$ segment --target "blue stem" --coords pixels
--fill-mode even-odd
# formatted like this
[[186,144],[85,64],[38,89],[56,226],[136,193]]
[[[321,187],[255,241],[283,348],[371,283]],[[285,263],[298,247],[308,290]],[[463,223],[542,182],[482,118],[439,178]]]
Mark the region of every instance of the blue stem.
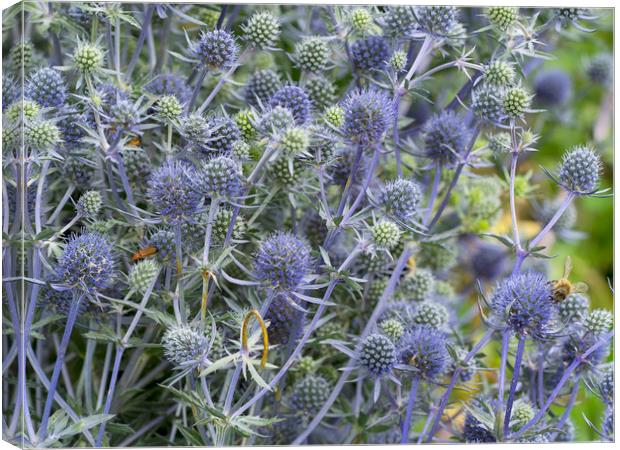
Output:
[[462,161],[458,165],[453,176],[452,180],[442,201],[432,220],[428,226],[429,230],[431,230],[440,218],[445,208],[447,207],[452,191],[456,185],[468,158],[472,150],[480,131],[480,125],[475,125],[473,133],[466,152],[462,157]]
[[51,411],[54,398],[62,368],[65,358],[71,335],[78,315],[79,307],[83,297],[83,294],[74,293],[74,297],[77,296],[72,303],[69,311],[65,328],[58,352],[51,379],[47,397],[41,421],[39,432],[39,440],[44,441],[47,434],[47,427]]
[[408,402],[407,406],[405,419],[402,423],[401,432],[401,444],[406,444],[408,441],[411,424],[414,405],[417,394],[417,390],[419,382],[419,378],[415,377],[412,381],[411,389],[409,393]]
[[512,378],[504,419],[503,435],[506,436],[510,427],[510,421],[513,404],[520,372],[521,363],[525,347],[525,337],[521,336],[519,339],[516,352]]
[[609,332],[604,335],[593,345],[582,354],[576,357],[566,369],[563,374],[560,380],[548,398],[543,407],[539,409],[535,416],[529,421],[519,430],[510,436],[512,440],[516,439],[522,435],[533,426],[544,416],[551,405],[571,376],[574,370],[585,361],[588,356],[602,346],[607,344],[613,335],[613,332]]
[[[108,414],[111,409],[112,402],[113,398],[121,362],[124,351],[124,347],[120,346],[117,346],[117,349],[114,362],[107,395],[105,404],[103,414]],[[96,448],[101,447],[104,435],[105,429],[105,422],[100,425],[100,426],[96,440],[95,445]]]
[[[431,441],[437,430],[444,410],[447,405],[450,396],[462,371],[462,367],[460,364],[453,373],[449,386],[441,397],[440,403],[435,414],[433,425],[425,441],[427,443]],[[494,330],[490,329],[484,335],[465,357],[462,362],[462,364],[467,364],[490,340],[493,334]]]
[[151,24],[151,19],[154,8],[154,5],[147,5],[145,11],[140,34],[136,43],[136,46],[131,59],[125,72],[125,79],[130,81],[132,73],[139,58],[143,45]]
[[505,386],[506,370],[508,351],[509,347],[510,332],[507,328],[502,335],[502,342],[501,353],[500,370],[498,384],[498,411],[503,407],[504,399],[504,390]]
[[545,348],[543,344],[539,344],[539,353],[537,363],[537,402],[540,408],[543,406],[544,398],[544,372],[545,352]]
[[[556,426],[557,430],[562,430],[571,413],[574,406],[579,389],[580,381],[578,377],[577,377],[572,388],[571,395],[565,409]],[[550,441],[554,442],[557,436],[561,431],[555,431],[550,437]]]

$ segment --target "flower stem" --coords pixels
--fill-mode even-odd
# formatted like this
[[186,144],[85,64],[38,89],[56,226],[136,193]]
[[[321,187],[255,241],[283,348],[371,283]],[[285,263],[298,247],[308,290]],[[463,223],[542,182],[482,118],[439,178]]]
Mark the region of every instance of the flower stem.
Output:
[[513,151],[511,160],[510,179],[510,200],[511,216],[513,232],[513,240],[518,252],[521,248],[520,239],[518,226],[517,221],[516,209],[515,194],[515,188],[516,170],[518,159],[518,152]]
[[507,328],[502,335],[501,358],[500,364],[500,368],[498,384],[498,409],[502,409],[504,402],[504,394],[506,374],[506,369],[509,346],[510,332]]
[[149,31],[151,23],[151,18],[153,13],[154,5],[148,4],[145,9],[142,25],[140,34],[136,43],[136,46],[132,55],[132,57],[125,71],[125,79],[130,81],[131,76],[139,58],[145,39]]
[[445,195],[439,207],[428,226],[429,230],[431,230],[440,218],[449,201],[452,191],[456,185],[464,167],[472,150],[480,131],[480,126],[476,124],[466,152],[456,169],[451,182]]
[[427,224],[430,219],[432,212],[434,204],[438,194],[438,190],[441,179],[442,167],[441,163],[437,163],[435,166],[435,174],[431,191],[431,193],[428,204],[427,211],[425,216],[424,223]]
[[585,361],[588,356],[602,346],[606,344],[613,337],[613,332],[608,332],[600,339],[581,355],[577,356],[565,370],[560,380],[550,395],[542,408],[540,408],[533,418],[529,421],[519,430],[509,436],[512,440],[516,439],[522,435],[539,421],[544,415],[560,392],[564,385],[569,379],[576,368]]
[[247,53],[243,52],[239,57],[235,63],[229,68],[227,72],[222,75],[213,89],[209,95],[202,104],[196,111],[198,114],[202,114],[210,104],[217,94],[222,88],[228,79],[242,63],[244,58]]
[[186,107],[186,114],[193,110],[194,105],[196,101],[203,82],[207,74],[208,70],[206,66],[203,66],[201,70],[195,85],[191,98]]
[[[374,329],[374,325],[382,312],[386,303],[393,293],[400,279],[401,274],[414,250],[410,247],[406,246],[396,263],[395,267],[383,293],[377,303],[360,336],[359,340],[360,344],[370,333]],[[298,435],[292,443],[292,445],[300,445],[320,423],[331,407],[337,398],[354,368],[356,364],[355,358],[351,358],[337,382],[327,400],[303,432]]]
[[360,145],[358,145],[356,153],[355,158],[351,166],[351,170],[348,178],[346,182],[342,196],[336,213],[336,217],[340,217],[342,214],[349,197],[355,177],[357,173],[363,152],[364,148]]
[[[218,209],[219,203],[219,199],[212,197],[209,209],[207,226],[205,232],[203,252],[203,270],[206,271],[209,263],[209,255],[213,226]],[[203,285],[201,307],[201,319],[203,323],[206,319],[206,317],[208,298],[208,287],[210,275],[211,274],[203,274]]]
[[[579,391],[580,381],[579,376],[577,376],[571,391],[571,395],[563,413],[555,427],[559,430],[561,430],[570,416],[571,413],[576,401],[577,395]],[[553,442],[561,431],[555,431],[550,437],[550,441]]]
[[[34,372],[45,388],[49,391],[50,383],[32,347],[29,345],[27,349],[27,357]],[[59,405],[75,423],[79,423],[80,418],[67,402],[62,398],[57,391],[54,395],[54,399]],[[83,428],[82,433],[92,446],[95,442],[94,438],[88,429]]]
[[43,414],[41,420],[39,432],[39,441],[44,441],[47,434],[47,427],[52,407],[53,402],[57,387],[62,366],[64,362],[70,339],[78,313],[80,304],[84,295],[75,293],[74,298],[69,311],[63,335],[58,352],[51,379]]
[[[121,362],[124,351],[128,344],[130,338],[139,322],[159,276],[160,271],[159,269],[143,295],[142,300],[125,334],[117,346],[110,382],[103,412],[103,414],[109,414],[111,407]],[[103,422],[100,426],[95,445],[95,447],[100,447],[102,443],[107,422]]]
[[409,393],[407,406],[405,418],[401,426],[401,444],[406,444],[408,441],[410,428],[411,428],[412,415],[416,397],[417,395],[417,390],[419,382],[419,378],[415,377],[412,381],[411,389]]
[[[448,403],[451,394],[462,371],[462,366],[458,366],[454,372],[449,385],[440,400],[430,432],[424,442],[428,443],[431,441],[437,430],[444,410]],[[467,364],[490,340],[494,332],[494,329],[489,329],[467,355],[466,355],[461,364]]]
[[530,243],[530,248],[534,248],[545,236],[553,227],[560,218],[567,208],[568,208],[575,197],[575,193],[569,192],[566,197],[555,214],[550,220],[547,224]]
[[539,346],[539,352],[537,362],[537,390],[538,396],[537,402],[540,408],[543,406],[544,398],[544,374],[545,352],[545,346],[541,343]]
[[521,336],[519,339],[516,352],[512,378],[510,388],[504,419],[503,431],[504,437],[508,434],[510,426],[510,421],[513,404],[520,372],[521,363],[525,347],[525,337]]
[[340,230],[345,225],[354,213],[359,206],[366,194],[368,187],[374,176],[374,172],[379,158],[379,150],[378,148],[373,152],[373,157],[371,161],[367,170],[367,175],[361,188],[356,198],[353,203],[344,216],[339,228]]
[[400,84],[400,88],[404,88],[405,82],[407,81],[411,81],[416,71],[424,58],[432,48],[432,38],[427,35],[424,40],[420,49],[408,72],[405,77]]

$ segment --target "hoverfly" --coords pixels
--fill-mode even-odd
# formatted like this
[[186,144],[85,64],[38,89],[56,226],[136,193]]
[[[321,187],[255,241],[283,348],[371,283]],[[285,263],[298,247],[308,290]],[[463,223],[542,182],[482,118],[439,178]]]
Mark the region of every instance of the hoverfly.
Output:
[[586,293],[589,287],[584,283],[580,282],[573,284],[570,282],[568,278],[572,270],[572,262],[569,256],[565,260],[563,277],[557,280],[553,280],[548,283],[552,286],[551,299],[556,302],[559,303],[563,301],[572,293]]
[[156,254],[158,250],[155,246],[150,245],[140,249],[132,255],[132,260],[134,261],[138,261],[145,258],[153,255]]

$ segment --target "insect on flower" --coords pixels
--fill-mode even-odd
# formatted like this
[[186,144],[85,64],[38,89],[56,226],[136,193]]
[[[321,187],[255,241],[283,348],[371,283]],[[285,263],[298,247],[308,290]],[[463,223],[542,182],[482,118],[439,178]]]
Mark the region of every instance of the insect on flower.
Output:
[[147,257],[155,255],[158,251],[158,250],[155,246],[151,245],[141,248],[140,248],[140,249],[132,255],[132,261],[138,261],[143,259]]
[[584,293],[588,291],[588,287],[585,283],[581,282],[573,284],[568,279],[572,270],[572,265],[571,258],[567,257],[565,261],[563,275],[561,279],[549,281],[549,283],[552,287],[551,299],[556,302],[559,303],[565,300],[571,293]]

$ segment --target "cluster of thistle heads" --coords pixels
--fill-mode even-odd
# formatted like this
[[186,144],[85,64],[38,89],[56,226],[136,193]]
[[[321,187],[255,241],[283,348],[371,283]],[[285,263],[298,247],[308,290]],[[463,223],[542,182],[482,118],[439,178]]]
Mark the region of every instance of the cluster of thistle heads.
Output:
[[[582,95],[606,98],[613,75],[611,53],[583,55],[582,73],[569,73],[545,63],[568,40],[591,40],[610,12],[581,9],[460,8],[449,6],[274,6],[89,3],[33,5],[25,13],[28,26],[22,30],[19,13],[4,18],[3,123],[3,230],[8,243],[27,242],[6,248],[4,276],[25,276],[31,340],[46,338],[34,354],[43,374],[57,359],[51,336],[72,335],[58,396],[71,404],[56,402],[45,445],[90,446],[87,424],[67,432],[77,419],[99,426],[98,414],[116,414],[102,436],[109,445],[212,445],[433,442],[540,442],[576,440],[575,427],[613,440],[613,373],[607,366],[612,312],[591,306],[589,296],[548,268],[554,240],[578,240],[576,209],[581,197],[603,197],[601,145],[576,141],[555,166],[524,175],[520,164],[530,165],[547,137],[536,132],[544,121],[570,120],[551,113],[570,109],[576,77],[590,86]],[[605,406],[601,418],[570,414],[576,397],[596,394]],[[38,395],[48,385],[38,378],[22,388],[36,427],[41,414]],[[107,387],[113,348],[122,347],[118,388]],[[6,437],[40,444],[28,430],[12,423]],[[66,331],[74,302],[80,303],[76,329]],[[537,233],[520,229],[521,218],[527,218]],[[5,322],[8,346],[17,331]],[[466,397],[449,395],[455,387],[470,393]],[[6,422],[15,406],[4,402]]]

